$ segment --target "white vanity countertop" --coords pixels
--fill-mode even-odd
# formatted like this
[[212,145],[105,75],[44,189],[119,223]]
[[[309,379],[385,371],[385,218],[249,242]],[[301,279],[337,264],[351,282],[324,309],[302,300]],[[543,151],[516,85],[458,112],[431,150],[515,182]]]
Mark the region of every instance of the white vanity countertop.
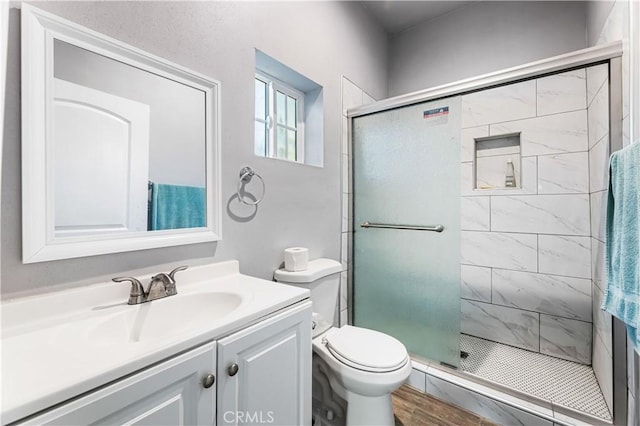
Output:
[[[2,303],[1,367],[1,420],[3,425],[16,421],[203,343],[219,338],[244,327],[272,313],[309,297],[309,291],[240,274],[237,260],[190,268],[176,275],[178,295],[135,306],[127,305],[130,286],[124,283],[105,283]],[[180,332],[158,337],[153,333],[146,338],[143,331],[139,341],[130,341],[128,333],[117,333],[135,326],[126,323],[128,319],[144,318],[142,307],[146,309],[162,309],[161,303],[199,302],[204,307],[208,296],[215,298],[217,294],[230,295],[229,300],[242,300],[237,308],[217,319],[193,323],[194,313],[189,304],[172,318],[162,318],[171,322],[180,322],[183,328]],[[150,276],[143,276],[141,280],[147,286]]]

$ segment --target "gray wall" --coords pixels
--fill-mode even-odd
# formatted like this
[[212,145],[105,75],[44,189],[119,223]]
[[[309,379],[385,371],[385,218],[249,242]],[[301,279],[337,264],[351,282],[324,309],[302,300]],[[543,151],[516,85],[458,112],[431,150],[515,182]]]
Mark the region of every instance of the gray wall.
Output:
[[584,2],[526,1],[517,2],[507,1],[479,1],[458,9],[448,14],[409,29],[392,38],[390,42],[389,81],[389,96],[395,96],[495,71],[576,50],[586,48],[585,7]]
[[[346,75],[379,100],[386,96],[387,39],[385,34],[367,17],[359,6],[344,2],[69,2],[46,2],[35,5],[66,18],[221,81],[223,238],[222,242],[91,257],[26,265],[21,264],[20,91],[19,10],[11,12],[7,86],[5,138],[2,173],[2,299],[79,285],[132,270],[155,271],[170,265],[239,259],[242,273],[269,279],[282,261],[282,249],[291,246],[308,246],[312,257],[340,258],[341,212],[340,166],[341,162],[341,76]],[[324,89],[324,165],[320,168],[253,156],[253,87],[255,47],[321,84]],[[249,164],[266,180],[267,192],[264,201],[255,209],[240,205],[234,196],[239,169]]]
[[[9,2],[0,3],[0,124],[4,130],[4,116],[5,94],[5,83],[6,67],[8,34]],[[3,145],[3,139],[4,131],[0,136],[0,153]],[[2,172],[1,155],[0,156],[0,187],[2,179],[1,172]],[[0,245],[0,271],[1,269],[1,254],[2,250]],[[2,203],[0,198],[0,212]]]
[[601,1],[587,1],[585,10],[586,20],[587,41],[589,46],[593,46],[597,44],[604,30],[605,25],[607,22],[616,1],[607,1],[603,0]]

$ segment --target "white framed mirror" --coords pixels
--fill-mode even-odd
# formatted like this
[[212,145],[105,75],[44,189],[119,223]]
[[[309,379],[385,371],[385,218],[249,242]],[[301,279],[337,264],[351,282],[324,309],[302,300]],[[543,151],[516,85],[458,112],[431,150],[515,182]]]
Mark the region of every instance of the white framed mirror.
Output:
[[213,241],[221,239],[219,82],[126,44],[29,5],[22,4],[22,178],[23,262],[28,263]]

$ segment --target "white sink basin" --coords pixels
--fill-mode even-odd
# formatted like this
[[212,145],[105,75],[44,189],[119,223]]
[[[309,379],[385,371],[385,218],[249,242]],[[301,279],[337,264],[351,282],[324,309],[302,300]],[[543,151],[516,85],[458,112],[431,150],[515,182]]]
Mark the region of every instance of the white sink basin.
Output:
[[164,338],[186,333],[208,327],[236,310],[243,302],[243,298],[240,294],[228,292],[204,292],[194,294],[178,295],[156,300],[138,305],[133,305],[124,311],[107,317],[89,330],[88,338],[92,341],[106,344],[123,343],[135,343]]
[[[12,390],[1,394],[0,413],[3,424],[9,424],[78,396],[185,351],[234,332],[309,297],[307,290],[240,274],[237,260],[193,266],[181,274],[177,295],[138,305],[127,305],[129,290],[126,286],[108,281],[1,303],[0,355],[1,361],[0,388]],[[151,274],[140,274],[139,279],[146,284],[151,280]]]

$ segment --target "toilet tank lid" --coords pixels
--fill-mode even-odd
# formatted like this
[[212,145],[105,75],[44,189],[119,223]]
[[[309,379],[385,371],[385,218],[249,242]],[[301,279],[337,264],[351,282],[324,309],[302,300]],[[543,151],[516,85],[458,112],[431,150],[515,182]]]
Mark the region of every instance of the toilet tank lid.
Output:
[[342,270],[342,264],[334,260],[324,258],[320,258],[309,262],[306,270],[293,272],[282,269],[275,270],[274,277],[277,282],[299,283],[310,283],[329,275],[341,272]]

